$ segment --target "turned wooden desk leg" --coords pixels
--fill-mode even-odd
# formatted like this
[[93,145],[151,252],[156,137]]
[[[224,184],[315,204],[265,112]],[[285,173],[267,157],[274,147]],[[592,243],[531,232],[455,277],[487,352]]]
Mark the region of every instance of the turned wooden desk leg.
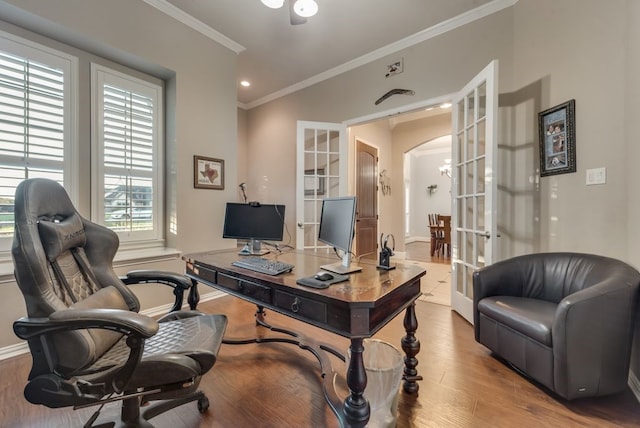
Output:
[[198,288],[198,283],[195,279],[191,279],[192,285],[190,289],[189,290],[188,298],[187,299],[189,306],[191,310],[195,310],[196,309],[200,299]]
[[346,380],[351,394],[345,399],[343,408],[346,421],[349,427],[364,427],[368,421],[370,416],[370,405],[363,395],[367,383],[367,379],[363,359],[363,352],[364,350],[362,338],[352,338],[350,348],[350,360]]
[[263,306],[259,305],[256,305],[256,311],[255,315],[256,321],[256,325],[260,325],[265,323],[265,319],[266,313]]
[[418,325],[415,309],[415,301],[406,310],[404,321],[404,325],[407,335],[403,337],[401,342],[403,351],[405,352],[405,365],[403,377],[404,381],[403,387],[405,392],[410,393],[417,393],[419,386],[417,382],[423,378],[417,374],[416,366],[419,364],[416,356],[420,350],[420,342],[415,336]]

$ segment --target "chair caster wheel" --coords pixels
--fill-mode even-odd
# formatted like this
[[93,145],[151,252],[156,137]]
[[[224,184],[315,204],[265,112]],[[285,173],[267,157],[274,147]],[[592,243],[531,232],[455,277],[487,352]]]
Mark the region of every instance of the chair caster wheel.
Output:
[[197,400],[197,407],[199,412],[201,413],[205,413],[208,409],[210,405],[210,403],[207,397],[203,397]]

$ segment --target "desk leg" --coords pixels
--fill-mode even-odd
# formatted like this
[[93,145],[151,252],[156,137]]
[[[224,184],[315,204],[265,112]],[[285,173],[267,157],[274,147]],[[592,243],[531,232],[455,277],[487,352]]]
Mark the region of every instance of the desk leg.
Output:
[[255,305],[257,306],[255,315],[256,319],[256,324],[257,326],[265,324],[265,320],[266,312],[264,309],[264,307],[260,305]]
[[406,336],[401,339],[402,348],[406,355],[405,360],[405,365],[403,377],[404,381],[403,387],[405,392],[413,394],[418,392],[419,386],[416,381],[423,379],[417,373],[416,367],[418,363],[416,356],[420,350],[420,342],[415,336],[418,325],[415,309],[415,301],[406,310],[404,320],[404,324]]
[[195,279],[191,279],[192,285],[190,289],[189,290],[188,298],[187,299],[189,306],[191,310],[195,310],[199,302],[200,298],[198,288],[198,283]]
[[347,373],[347,384],[351,393],[344,401],[343,408],[346,420],[349,427],[364,427],[368,421],[370,416],[370,407],[368,402],[363,395],[367,382],[366,373],[363,360],[363,352],[364,350],[362,338],[352,338],[350,348],[350,361]]

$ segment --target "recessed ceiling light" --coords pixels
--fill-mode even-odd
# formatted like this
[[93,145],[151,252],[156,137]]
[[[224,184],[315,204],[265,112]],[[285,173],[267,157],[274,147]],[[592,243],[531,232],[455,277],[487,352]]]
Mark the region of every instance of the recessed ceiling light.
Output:
[[443,109],[448,108],[452,106],[452,104],[447,102],[448,103],[444,103],[439,106],[439,107]]
[[261,0],[263,4],[267,6],[268,7],[276,9],[282,7],[284,3],[284,0]]
[[240,85],[244,87],[248,87],[252,84],[249,81],[243,80],[241,82],[240,80]]
[[313,0],[297,0],[293,6],[295,13],[300,16],[306,18],[314,16],[318,11],[318,7],[317,3]]

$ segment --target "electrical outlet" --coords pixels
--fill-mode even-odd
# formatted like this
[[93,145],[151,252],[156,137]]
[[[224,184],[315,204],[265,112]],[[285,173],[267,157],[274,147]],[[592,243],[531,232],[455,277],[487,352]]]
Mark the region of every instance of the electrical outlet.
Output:
[[401,59],[392,63],[387,65],[387,70],[385,76],[387,78],[393,75],[395,75],[403,72],[403,60],[401,57]]

